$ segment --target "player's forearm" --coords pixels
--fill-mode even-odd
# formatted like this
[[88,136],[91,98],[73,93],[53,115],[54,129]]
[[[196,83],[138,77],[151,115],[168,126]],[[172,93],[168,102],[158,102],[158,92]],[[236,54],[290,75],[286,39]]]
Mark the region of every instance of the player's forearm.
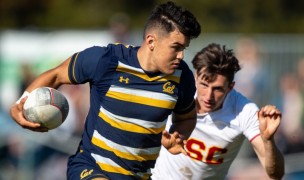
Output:
[[58,66],[58,67],[47,71],[39,75],[26,89],[26,91],[30,92],[35,89],[39,87],[51,87],[56,89],[63,84],[69,84],[71,83],[68,77],[68,75],[66,66]]
[[283,156],[279,150],[276,146],[274,141],[273,139],[271,140],[264,141],[265,151],[265,168],[268,175],[271,179],[282,179],[282,178],[284,175],[284,160]]
[[55,88],[57,89],[60,85],[60,83],[56,80],[56,76],[53,75],[48,72],[46,72],[42,74],[35,79],[26,89],[26,91],[30,92],[39,87],[50,87]]
[[197,117],[196,110],[194,107],[192,110],[185,114],[179,114],[173,113],[172,116],[172,125],[170,128],[169,132],[172,133],[175,131],[176,131],[184,136],[184,139],[188,139],[194,129],[196,125]]

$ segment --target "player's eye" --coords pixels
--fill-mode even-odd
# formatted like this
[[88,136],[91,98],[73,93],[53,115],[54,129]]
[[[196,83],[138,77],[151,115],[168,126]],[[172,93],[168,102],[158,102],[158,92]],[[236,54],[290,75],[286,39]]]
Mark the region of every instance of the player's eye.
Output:
[[217,87],[213,89],[215,90],[213,91],[221,92],[225,92],[225,89],[221,87]]
[[206,88],[208,87],[208,84],[203,82],[200,83],[201,87]]
[[173,46],[173,49],[176,51],[183,51],[185,48],[181,46]]

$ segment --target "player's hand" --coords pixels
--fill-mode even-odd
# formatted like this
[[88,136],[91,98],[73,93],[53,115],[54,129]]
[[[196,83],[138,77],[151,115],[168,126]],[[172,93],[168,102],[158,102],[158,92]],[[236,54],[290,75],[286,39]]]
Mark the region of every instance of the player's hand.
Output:
[[172,154],[177,154],[182,153],[186,155],[187,154],[184,148],[184,143],[187,141],[183,139],[185,138],[177,132],[176,131],[172,134],[171,134],[165,130],[162,133],[162,138],[161,142],[164,147]]
[[262,139],[265,140],[270,140],[274,135],[280,124],[281,118],[281,113],[275,106],[271,105],[266,105],[260,109],[258,113],[259,125],[260,130]]
[[31,131],[43,132],[47,132],[48,130],[47,128],[43,127],[38,123],[36,123],[26,120],[23,114],[23,107],[25,102],[27,98],[28,97],[23,97],[19,104],[17,103],[16,103],[12,106],[10,110],[10,114],[13,120],[22,127],[26,129],[33,130]]

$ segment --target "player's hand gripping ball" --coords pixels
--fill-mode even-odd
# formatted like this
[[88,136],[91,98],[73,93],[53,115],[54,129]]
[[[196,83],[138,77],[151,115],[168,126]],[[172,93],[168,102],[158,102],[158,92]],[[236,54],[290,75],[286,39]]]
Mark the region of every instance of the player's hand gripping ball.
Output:
[[23,114],[27,120],[41,124],[41,126],[46,127],[49,129],[53,129],[59,127],[65,120],[68,114],[69,110],[69,105],[67,100],[65,96],[59,91],[55,89],[48,87],[42,87],[34,90],[29,94],[24,106]]

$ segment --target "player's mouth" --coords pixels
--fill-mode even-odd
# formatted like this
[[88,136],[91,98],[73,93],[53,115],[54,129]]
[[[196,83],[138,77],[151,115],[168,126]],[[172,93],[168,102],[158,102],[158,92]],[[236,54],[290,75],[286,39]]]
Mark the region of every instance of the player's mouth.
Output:
[[203,101],[205,107],[208,108],[212,108],[214,105],[215,104],[209,101]]
[[173,63],[173,65],[172,65],[174,69],[178,68],[179,67],[179,63]]

